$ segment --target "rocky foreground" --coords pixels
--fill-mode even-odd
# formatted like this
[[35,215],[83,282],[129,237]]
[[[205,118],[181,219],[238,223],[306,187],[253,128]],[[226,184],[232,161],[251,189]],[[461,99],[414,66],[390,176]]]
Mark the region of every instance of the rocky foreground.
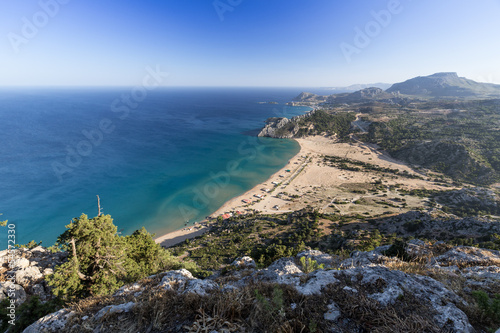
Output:
[[[489,295],[500,294],[500,252],[468,247],[453,247],[440,243],[430,244],[413,239],[404,252],[405,260],[390,256],[395,250],[389,246],[383,246],[369,252],[355,252],[348,258],[333,256],[314,250],[304,251],[295,257],[281,258],[265,269],[258,269],[251,257],[239,258],[223,270],[206,279],[198,279],[185,269],[161,273],[120,289],[111,296],[86,299],[42,318],[23,331],[28,333],[43,332],[275,332],[483,332],[495,322],[480,310],[472,294],[480,290]],[[19,250],[17,260],[5,274],[15,276],[19,291],[15,299],[20,304],[26,300],[26,293],[49,297],[43,276],[62,258],[63,254],[50,254],[41,247],[31,250]],[[0,297],[5,298],[6,281],[1,283]]]
[[43,302],[53,297],[50,288],[45,281],[45,277],[54,273],[55,266],[63,263],[67,256],[64,252],[51,253],[45,248],[40,245],[32,249],[21,248],[9,252],[8,250],[0,251],[0,263],[3,263],[0,267],[0,301],[8,298],[9,291],[13,294],[10,298],[15,300],[16,305],[20,305],[25,302],[28,296],[37,295]]

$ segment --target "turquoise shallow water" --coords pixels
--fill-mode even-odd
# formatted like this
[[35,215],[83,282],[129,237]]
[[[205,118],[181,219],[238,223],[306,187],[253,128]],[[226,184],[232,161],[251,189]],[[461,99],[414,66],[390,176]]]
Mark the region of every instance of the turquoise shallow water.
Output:
[[[300,149],[295,141],[251,137],[246,132],[262,127],[265,119],[272,116],[292,116],[305,113],[306,107],[285,107],[284,103],[300,93],[302,89],[203,88],[166,88],[148,92],[144,99],[133,104],[122,103],[121,98],[131,93],[129,88],[88,89],[3,89],[0,93],[0,126],[2,137],[0,144],[0,213],[16,226],[16,243],[26,243],[33,239],[51,245],[71,219],[84,213],[94,217],[97,213],[96,195],[100,195],[103,212],[112,215],[120,231],[126,235],[143,226],[151,232],[160,234],[181,228],[187,219],[191,222],[201,220],[221,206],[225,201],[248,190],[284,166]],[[3,249],[7,243],[7,231],[0,229],[0,245]],[[276,100],[279,104],[258,103]]]

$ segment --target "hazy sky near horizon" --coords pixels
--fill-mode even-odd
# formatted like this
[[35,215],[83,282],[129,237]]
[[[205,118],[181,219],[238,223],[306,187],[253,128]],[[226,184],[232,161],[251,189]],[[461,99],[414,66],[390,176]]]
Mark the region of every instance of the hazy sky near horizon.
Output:
[[500,38],[500,0],[444,0],[440,1],[380,0],[339,1],[327,0],[146,0],[142,1],[118,0],[25,0],[21,1],[3,1],[0,5],[0,86],[139,86],[147,74],[146,67],[157,68],[170,74],[161,83],[168,86],[282,86],[321,87],[344,86],[357,83],[398,82],[412,77],[444,71],[452,71],[476,81],[500,83]]

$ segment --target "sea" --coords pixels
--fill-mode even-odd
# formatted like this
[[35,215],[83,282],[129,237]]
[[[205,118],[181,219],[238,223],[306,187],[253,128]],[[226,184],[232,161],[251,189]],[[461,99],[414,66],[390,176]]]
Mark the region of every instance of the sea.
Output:
[[33,240],[45,246],[53,245],[73,218],[86,214],[90,217],[98,215],[98,195],[101,212],[112,216],[121,235],[127,235],[142,227],[158,236],[204,219],[228,200],[247,191],[284,166],[300,149],[294,140],[255,137],[267,117],[292,117],[310,111],[309,107],[294,107],[284,105],[307,88],[160,88],[149,90],[125,87],[111,88],[64,88],[0,88],[0,214],[0,221],[9,220],[9,226],[0,228],[0,249],[7,247],[8,239],[18,244],[25,244]]

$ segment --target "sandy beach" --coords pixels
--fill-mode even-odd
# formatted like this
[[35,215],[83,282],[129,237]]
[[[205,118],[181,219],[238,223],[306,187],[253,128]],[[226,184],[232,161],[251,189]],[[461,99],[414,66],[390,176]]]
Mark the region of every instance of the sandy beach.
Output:
[[[305,138],[295,139],[300,145],[300,152],[290,160],[288,164],[269,178],[266,182],[259,184],[244,194],[228,201],[210,216],[216,217],[225,213],[239,211],[243,213],[253,210],[263,213],[282,213],[294,211],[305,207],[310,204],[315,207],[321,207],[321,200],[328,204],[339,195],[347,195],[341,186],[368,184],[373,182],[374,173],[365,171],[361,172],[348,171],[328,166],[323,163],[323,155],[347,158],[384,167],[406,171],[411,174],[415,174],[414,170],[402,162],[392,158],[385,152],[378,150],[378,147],[360,142],[350,143],[338,143],[333,139],[321,136],[313,136]],[[410,188],[419,188],[425,184],[429,187],[426,181],[417,179],[404,180]],[[398,178],[386,180],[387,185],[395,184]],[[249,199],[250,203],[242,202]]]
[[[270,183],[273,181],[284,181],[285,178],[278,176],[281,175],[286,175],[287,179],[288,180],[294,176],[305,163],[305,159],[301,157],[302,144],[300,150],[294,157],[292,157],[289,161],[282,169],[272,175],[268,180],[253,187],[253,188],[241,195],[229,200],[213,213],[209,216],[212,218],[216,218],[225,213],[229,213],[239,211],[242,213],[248,212],[259,198],[254,195],[263,195],[262,201],[271,202],[271,196],[261,189],[266,188],[272,189],[275,185]],[[186,227],[182,229],[165,234],[155,239],[155,242],[160,244],[164,247],[169,247],[182,242],[187,239],[194,238],[206,232],[209,228],[207,225],[209,221],[204,221],[199,224],[203,227],[199,229],[196,227]],[[250,203],[243,202],[244,199],[249,200]],[[290,169],[290,172],[285,171]]]
[[[224,219],[233,214],[244,214],[256,211],[262,213],[284,213],[298,210],[310,205],[326,213],[350,213],[354,212],[375,214],[378,208],[370,203],[365,206],[359,204],[359,199],[373,200],[380,195],[370,194],[356,194],[356,190],[362,189],[381,177],[378,173],[367,171],[350,171],[328,166],[323,160],[324,155],[341,157],[408,172],[410,174],[416,174],[414,170],[402,162],[392,158],[385,152],[379,150],[377,146],[360,142],[340,143],[331,138],[320,136],[313,136],[305,138],[295,139],[300,145],[300,151],[281,169],[264,182],[257,185],[245,193],[226,202],[209,217],[213,219],[224,215]],[[188,227],[159,237],[155,241],[167,247],[202,234],[208,229],[206,221],[202,221],[203,228]],[[440,187],[431,183],[426,179],[403,179],[397,175],[383,178],[383,185],[388,189],[393,185],[404,183],[407,189],[422,188],[432,189]],[[412,201],[408,201],[409,207],[413,206]],[[419,202],[414,202],[414,206],[418,206]],[[334,204],[340,201],[344,204]]]
[[186,239],[190,239],[199,236],[203,234],[208,230],[208,226],[202,226],[198,227],[190,227],[168,233],[159,237],[155,239],[155,242],[166,248],[167,248],[180,243],[186,240]]

